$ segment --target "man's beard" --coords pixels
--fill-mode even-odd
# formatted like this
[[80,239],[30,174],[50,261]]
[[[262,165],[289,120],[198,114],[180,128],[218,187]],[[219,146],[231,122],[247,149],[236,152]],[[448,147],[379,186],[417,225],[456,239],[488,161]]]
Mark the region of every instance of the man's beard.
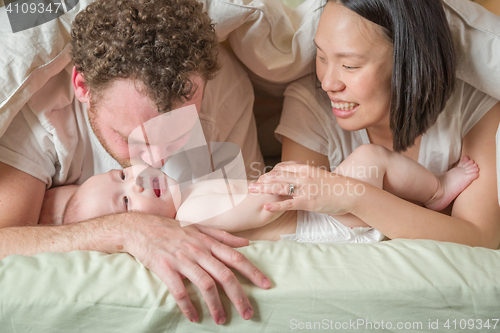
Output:
[[122,168],[126,168],[132,166],[131,160],[127,158],[123,158],[119,156],[114,152],[112,150],[107,143],[98,126],[97,125],[97,120],[95,114],[95,109],[89,106],[88,111],[89,122],[94,133],[98,139],[101,144],[108,154],[120,164]]

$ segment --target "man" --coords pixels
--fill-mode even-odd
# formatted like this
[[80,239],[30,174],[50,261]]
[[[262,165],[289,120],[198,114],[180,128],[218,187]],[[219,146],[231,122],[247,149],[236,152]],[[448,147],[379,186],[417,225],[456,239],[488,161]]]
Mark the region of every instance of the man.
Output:
[[[127,137],[135,128],[165,112],[194,104],[198,110],[206,141],[228,141],[240,145],[246,166],[263,161],[258,148],[252,110],[253,94],[250,83],[244,72],[225,50],[219,50],[222,66],[219,74],[218,43],[213,27],[201,4],[194,0],[138,0],[112,1],[107,0],[94,2],[76,17],[72,30],[72,56],[75,66],[70,66],[50,79],[23,107],[0,140],[0,259],[11,254],[29,255],[49,251],[93,250],[110,253],[128,252],[157,274],[166,284],[186,317],[193,322],[199,318],[182,282],[184,276],[199,288],[216,323],[225,323],[226,316],[217,293],[216,281],[221,285],[243,318],[248,319],[253,316],[253,309],[234,275],[226,265],[237,269],[259,287],[268,288],[270,281],[245,258],[228,246],[245,246],[247,241],[213,229],[193,226],[180,228],[177,222],[162,217],[132,212],[104,217],[66,226],[37,226],[46,188],[81,183],[91,175],[131,164]],[[151,159],[143,157],[145,162],[151,164]]]

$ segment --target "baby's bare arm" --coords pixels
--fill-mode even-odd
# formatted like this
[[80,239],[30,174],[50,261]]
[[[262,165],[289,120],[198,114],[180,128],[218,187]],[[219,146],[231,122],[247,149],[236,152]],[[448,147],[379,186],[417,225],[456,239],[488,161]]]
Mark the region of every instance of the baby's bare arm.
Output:
[[270,212],[263,209],[265,203],[275,202],[283,200],[288,197],[263,194],[247,193],[247,182],[230,180],[229,191],[227,185],[224,180],[202,182],[192,185],[197,188],[189,192],[177,213],[176,219],[181,221],[181,225],[196,223],[224,230],[230,232],[236,232],[261,227],[277,219],[284,212]]

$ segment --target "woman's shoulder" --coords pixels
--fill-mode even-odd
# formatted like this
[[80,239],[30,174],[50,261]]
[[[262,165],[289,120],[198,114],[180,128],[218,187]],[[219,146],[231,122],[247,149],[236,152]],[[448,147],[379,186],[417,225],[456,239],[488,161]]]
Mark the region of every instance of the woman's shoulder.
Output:
[[497,102],[496,100],[465,82],[457,78],[454,91],[436,122],[424,135],[422,142],[423,147],[420,151],[419,162],[433,172],[443,172],[447,170],[460,159],[462,148],[462,142],[465,136]]
[[489,110],[499,101],[460,79],[457,79],[455,85],[455,90],[448,100],[442,113],[438,119],[438,122],[450,123],[452,120],[458,124],[463,135],[489,111]]
[[296,97],[294,96],[313,97],[317,97],[323,95],[324,93],[319,86],[319,83],[314,72],[310,74],[306,75],[301,78],[294,81],[289,84],[284,92],[284,96],[291,96]]

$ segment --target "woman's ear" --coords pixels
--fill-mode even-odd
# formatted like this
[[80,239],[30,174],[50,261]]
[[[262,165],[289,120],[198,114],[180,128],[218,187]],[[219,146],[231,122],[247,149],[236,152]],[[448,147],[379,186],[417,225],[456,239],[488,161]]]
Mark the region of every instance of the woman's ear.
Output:
[[88,103],[90,100],[90,94],[89,90],[81,73],[77,71],[75,67],[73,67],[72,76],[72,82],[75,93],[75,95],[80,102],[83,103]]

